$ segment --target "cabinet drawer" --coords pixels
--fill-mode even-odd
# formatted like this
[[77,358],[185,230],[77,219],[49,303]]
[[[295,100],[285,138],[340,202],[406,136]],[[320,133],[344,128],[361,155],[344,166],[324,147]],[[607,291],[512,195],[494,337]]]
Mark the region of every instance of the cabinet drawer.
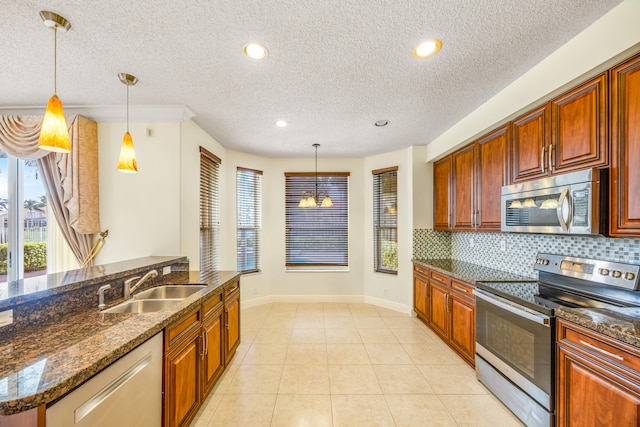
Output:
[[223,305],[223,295],[221,291],[219,293],[207,299],[202,305],[202,314],[203,320],[206,320],[209,315],[215,312],[219,308]]
[[239,282],[235,282],[225,288],[224,293],[225,299],[228,299],[232,297],[232,294],[236,293],[236,291],[239,292],[240,286]]
[[451,288],[458,293],[472,299],[475,299],[473,292],[474,286],[467,283],[454,280],[451,280]]
[[165,348],[167,349],[187,338],[193,333],[197,333],[200,331],[201,311],[197,308],[191,312],[184,315],[181,319],[166,327],[165,343],[166,342]]
[[574,324],[567,324],[565,320],[560,319],[558,323],[558,341],[573,348],[581,353],[585,353],[602,361],[619,367],[622,366],[633,371],[635,375],[640,375],[640,351],[634,347]]
[[427,268],[419,266],[414,264],[414,270],[415,272],[423,275],[428,277],[429,271]]
[[448,287],[450,283],[450,278],[447,276],[434,271],[430,271],[430,280],[434,281]]

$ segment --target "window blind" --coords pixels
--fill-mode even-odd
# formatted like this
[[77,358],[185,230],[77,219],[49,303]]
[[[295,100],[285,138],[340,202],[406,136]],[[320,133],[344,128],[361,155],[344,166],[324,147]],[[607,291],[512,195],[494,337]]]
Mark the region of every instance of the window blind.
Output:
[[398,263],[397,240],[397,174],[398,166],[372,171],[373,177],[373,198],[374,254],[374,261],[375,271],[384,273],[397,274]]
[[302,197],[316,190],[316,173],[285,173],[286,246],[286,267],[323,267],[348,266],[348,193],[349,173],[317,173],[317,181],[318,191],[326,194],[332,199],[333,207],[320,207],[322,200],[318,200],[318,207],[300,208],[299,204]]
[[261,271],[261,234],[262,194],[262,171],[243,168],[238,167],[236,179],[237,189],[237,270],[244,273]]
[[200,271],[211,271],[219,269],[219,261],[218,257],[219,249],[219,167],[222,160],[204,148],[200,146],[200,206],[199,211],[200,233]]

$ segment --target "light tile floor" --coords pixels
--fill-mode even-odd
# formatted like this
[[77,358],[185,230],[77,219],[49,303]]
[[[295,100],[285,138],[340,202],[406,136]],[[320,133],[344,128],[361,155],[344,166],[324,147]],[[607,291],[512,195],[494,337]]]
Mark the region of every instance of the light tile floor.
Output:
[[275,303],[241,310],[241,343],[234,358],[192,423],[191,427],[238,426],[359,426],[477,426],[506,427],[523,425],[476,380],[474,371],[419,320],[397,312],[366,304],[316,303]]

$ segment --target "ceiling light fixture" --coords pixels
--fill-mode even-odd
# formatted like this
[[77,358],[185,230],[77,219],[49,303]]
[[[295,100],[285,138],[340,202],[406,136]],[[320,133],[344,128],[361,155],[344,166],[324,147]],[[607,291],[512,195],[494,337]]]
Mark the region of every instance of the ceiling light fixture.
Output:
[[282,128],[287,126],[288,124],[287,122],[283,120],[280,120],[276,122],[276,126]]
[[389,124],[389,121],[387,120],[379,120],[374,123],[376,127],[383,127]]
[[63,153],[71,153],[71,143],[66,120],[62,103],[58,97],[56,89],[57,47],[57,32],[59,28],[62,32],[67,32],[71,28],[71,24],[64,18],[52,12],[46,11],[41,11],[40,15],[46,26],[53,29],[54,35],[54,91],[53,95],[49,100],[44,116],[41,130],[39,138],[39,147],[44,150]]
[[317,150],[320,144],[316,143],[312,145],[315,149],[315,190],[311,192],[304,192],[298,206],[302,208],[317,207],[318,205],[318,200],[323,197],[320,207],[332,207],[333,205],[332,201],[328,194],[324,191],[318,191],[318,183],[317,160]]
[[413,50],[413,56],[420,59],[426,58],[434,55],[438,53],[442,47],[442,42],[437,39],[432,39],[419,43]]
[[122,141],[117,170],[121,172],[130,173],[137,173],[137,163],[132,138],[129,132],[129,87],[134,85],[139,81],[136,77],[132,75],[124,73],[119,73],[118,76],[121,82],[126,85],[127,89],[126,110],[126,117],[127,129]]
[[249,58],[255,60],[261,60],[267,58],[268,52],[265,46],[259,43],[249,43],[244,46],[243,50],[245,55]]

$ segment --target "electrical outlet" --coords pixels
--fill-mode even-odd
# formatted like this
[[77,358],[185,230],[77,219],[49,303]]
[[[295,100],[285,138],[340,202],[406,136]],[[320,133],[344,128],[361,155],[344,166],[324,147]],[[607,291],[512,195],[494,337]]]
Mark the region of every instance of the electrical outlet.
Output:
[[470,248],[473,248],[475,243],[474,240],[473,236],[472,238],[471,236],[469,239],[469,244]]
[[13,322],[13,309],[12,309],[1,312],[0,313],[0,327],[12,324]]
[[500,245],[500,249],[502,252],[506,252],[506,242],[505,240],[501,240]]
[[170,274],[171,272],[171,266],[166,266],[164,267],[163,268],[163,276],[166,275]]

